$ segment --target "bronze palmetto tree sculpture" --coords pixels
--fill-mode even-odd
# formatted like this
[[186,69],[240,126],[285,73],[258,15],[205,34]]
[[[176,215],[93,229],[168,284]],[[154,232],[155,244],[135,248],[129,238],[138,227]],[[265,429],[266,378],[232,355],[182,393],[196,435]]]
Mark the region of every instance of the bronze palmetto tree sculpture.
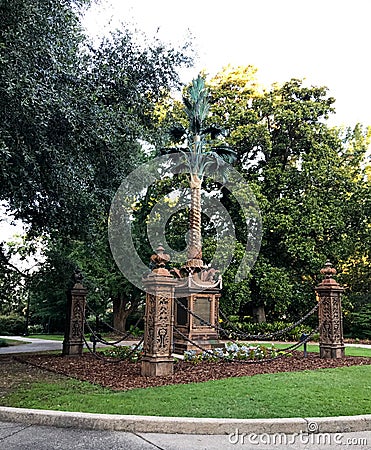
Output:
[[201,188],[206,169],[210,172],[220,170],[226,162],[233,162],[235,158],[235,152],[226,145],[211,146],[213,141],[222,134],[222,130],[215,126],[206,124],[210,109],[209,91],[205,84],[205,79],[199,75],[191,84],[183,97],[184,108],[188,121],[188,129],[180,126],[172,128],[171,134],[176,143],[186,138],[188,145],[184,148],[171,149],[171,151],[180,151],[185,157],[190,175],[191,200],[189,221],[190,221],[189,239],[187,249],[187,261],[184,267],[192,272],[201,270],[204,266],[202,258],[201,213]]

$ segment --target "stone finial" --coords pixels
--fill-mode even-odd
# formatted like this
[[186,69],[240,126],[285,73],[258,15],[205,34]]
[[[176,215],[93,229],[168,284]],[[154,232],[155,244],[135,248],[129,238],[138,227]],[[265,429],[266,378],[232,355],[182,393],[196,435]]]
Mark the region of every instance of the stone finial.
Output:
[[156,254],[152,255],[150,259],[150,267],[152,270],[152,272],[158,275],[165,276],[171,276],[170,272],[165,268],[165,266],[170,260],[170,255],[164,253],[164,249],[162,245],[160,244],[156,250]]
[[85,289],[83,280],[84,280],[83,274],[79,268],[76,268],[73,275],[73,280],[74,284],[73,288],[76,289]]
[[328,260],[327,260],[324,266],[320,271],[321,274],[325,275],[325,278],[328,279],[333,278],[334,274],[335,276],[337,272],[335,268],[333,268],[331,262]]
[[74,275],[73,275],[75,283],[79,283],[82,284],[83,278],[83,276],[80,269],[78,268],[76,268],[74,272]]
[[331,263],[328,259],[324,266],[320,271],[321,274],[324,275],[324,278],[316,288],[315,287],[316,291],[319,290],[325,289],[326,290],[331,289],[335,289],[343,291],[343,289],[334,278],[337,272],[335,268],[333,268]]

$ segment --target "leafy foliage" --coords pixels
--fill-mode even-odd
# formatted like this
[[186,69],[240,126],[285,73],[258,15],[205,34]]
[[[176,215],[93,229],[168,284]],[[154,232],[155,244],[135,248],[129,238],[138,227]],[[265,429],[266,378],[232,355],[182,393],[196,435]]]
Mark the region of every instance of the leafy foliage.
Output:
[[[1,0],[0,5],[0,92],[0,152],[3,163],[0,173],[0,200],[15,217],[21,219],[29,228],[28,237],[44,235],[45,261],[40,272],[32,277],[31,302],[34,320],[64,319],[65,292],[68,287],[73,269],[79,264],[86,277],[85,281],[92,289],[91,296],[98,313],[107,310],[107,301],[116,299],[117,311],[127,313],[129,304],[136,308],[140,299],[138,292],[125,282],[113,263],[108,244],[105,225],[111,201],[124,176],[149,156],[142,148],[142,143],[151,143],[157,140],[155,110],[159,101],[169,95],[170,89],[179,87],[177,68],[191,61],[186,43],[183,48],[175,49],[158,41],[144,40],[140,46],[135,34],[126,26],[101,41],[97,46],[93,46],[85,36],[80,23],[80,15],[90,1]],[[4,265],[10,267],[7,252],[3,248]],[[125,327],[124,316],[120,322],[120,327]],[[15,271],[8,271],[15,281]],[[5,299],[9,295],[3,291]]]
[[[230,275],[225,276],[225,292],[229,298],[223,300],[223,304],[236,304],[236,290],[242,289],[245,297],[239,301],[241,315],[252,315],[252,308],[260,305],[266,309],[269,319],[296,318],[307,310],[314,300],[313,287],[319,282],[317,274],[328,257],[339,269],[347,259],[357,254],[368,257],[369,249],[364,243],[369,241],[369,209],[370,189],[365,162],[369,132],[358,125],[352,130],[341,130],[329,127],[325,121],[333,111],[334,99],[327,96],[327,89],[323,87],[306,87],[301,80],[294,79],[281,85],[275,84],[268,90],[259,89],[255,79],[255,71],[252,67],[240,68],[229,67],[209,82],[213,101],[212,110],[214,123],[223,124],[227,131],[226,140],[237,150],[239,170],[245,175],[259,202],[263,220],[263,238],[260,254],[249,279],[236,289],[229,284]],[[239,215],[228,198],[223,198],[235,221],[239,224]],[[237,237],[241,244],[245,244],[244,234],[237,231]]]

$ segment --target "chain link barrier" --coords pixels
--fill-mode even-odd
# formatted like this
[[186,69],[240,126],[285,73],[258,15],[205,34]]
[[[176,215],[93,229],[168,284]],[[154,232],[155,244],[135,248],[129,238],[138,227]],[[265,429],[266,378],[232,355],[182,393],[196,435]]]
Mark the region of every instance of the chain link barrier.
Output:
[[[116,333],[122,336],[121,338],[116,341],[111,342],[106,340],[99,334],[94,331],[90,326],[87,321],[86,316],[85,317],[85,321],[89,329],[89,330],[94,337],[96,341],[101,343],[105,345],[109,345],[114,346],[124,341],[128,338],[130,337],[134,337],[130,331],[126,332],[124,335],[122,331],[121,331],[114,328],[104,321],[100,320],[101,323],[109,328]],[[144,316],[140,316],[134,325],[135,329],[141,321],[143,320]],[[86,303],[87,308],[92,314],[97,315],[95,311]]]
[[[297,321],[289,326],[283,329],[273,333],[265,334],[251,335],[247,334],[235,329],[234,331],[238,334],[242,335],[248,339],[270,339],[274,337],[280,336],[290,331],[301,324],[318,309],[319,305],[323,300],[319,300],[316,305],[301,318]],[[219,310],[220,313],[227,322],[235,328],[237,328],[233,324],[221,310]],[[230,330],[225,330],[228,331]]]
[[[134,354],[139,348],[142,344],[144,340],[144,336],[140,339],[138,343],[134,346],[130,352],[125,355],[125,357],[115,358],[108,358],[104,356],[101,355],[93,350],[87,341],[84,335],[85,334],[82,334],[83,340],[87,348],[92,355],[98,359],[110,363],[118,364],[119,363],[130,358],[130,356]],[[84,316],[85,322],[85,324],[89,330],[90,332],[91,328],[90,326],[87,322],[85,317]],[[108,345],[112,346],[111,345],[110,342]]]
[[[144,340],[144,335],[140,340],[124,357],[116,358],[108,358],[99,354],[99,353],[95,352],[86,339],[84,333],[84,325],[95,337],[95,334],[87,320],[86,316],[80,304],[77,302],[75,306],[81,317],[83,317],[83,326],[79,321],[78,326],[78,333],[81,339],[90,353],[96,358],[103,361],[110,363],[117,364],[123,361],[128,359],[131,355],[135,353],[142,344]],[[113,345],[107,341],[109,346]],[[87,306],[86,301],[84,306]]]
[[238,330],[229,330],[222,327],[218,325],[213,324],[207,321],[188,308],[175,297],[176,304],[181,306],[184,310],[194,317],[199,320],[206,325],[228,336],[232,334],[239,337],[250,340],[269,340],[273,337],[279,336],[291,330],[302,323],[311,315],[318,309],[321,300],[304,316],[296,322],[282,330],[273,333],[267,334],[259,334],[255,335],[242,332]]
[[222,360],[226,360],[228,362],[241,362],[249,364],[257,364],[261,363],[270,362],[280,358],[288,356],[291,351],[295,350],[304,344],[308,342],[313,335],[318,332],[319,326],[315,329],[304,339],[286,348],[279,350],[279,354],[273,357],[268,358],[264,358],[256,360],[229,360],[225,355],[221,356],[203,347],[196,342],[189,338],[176,327],[174,325],[174,331],[180,335],[183,339],[192,344],[192,345],[213,357],[215,357],[222,361]]

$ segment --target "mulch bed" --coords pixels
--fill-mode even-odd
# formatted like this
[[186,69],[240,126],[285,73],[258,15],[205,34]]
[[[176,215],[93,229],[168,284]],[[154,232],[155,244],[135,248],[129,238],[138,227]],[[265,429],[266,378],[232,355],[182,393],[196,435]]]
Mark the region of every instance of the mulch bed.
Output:
[[296,371],[311,370],[327,368],[346,367],[357,365],[371,365],[371,358],[365,357],[352,357],[348,356],[343,359],[321,359],[317,353],[308,353],[308,357],[304,358],[302,352],[293,352],[293,356],[279,358],[269,362],[248,363],[244,362],[209,362],[195,363],[179,361],[174,365],[174,375],[165,377],[141,377],[140,372],[140,362],[135,363],[124,361],[113,363],[98,359],[91,354],[85,354],[81,357],[64,357],[60,355],[29,355],[15,358],[18,360],[50,371],[109,388],[113,390],[125,390],[175,384],[182,384],[221,379],[230,377],[251,376],[258,374]]

